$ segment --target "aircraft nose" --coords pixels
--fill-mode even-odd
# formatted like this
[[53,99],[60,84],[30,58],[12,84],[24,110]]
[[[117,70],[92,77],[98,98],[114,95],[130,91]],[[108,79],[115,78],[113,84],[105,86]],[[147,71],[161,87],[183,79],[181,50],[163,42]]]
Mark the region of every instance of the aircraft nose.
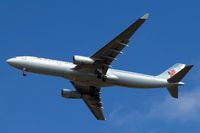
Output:
[[11,58],[7,60],[6,59],[7,64],[11,65],[12,66],[15,64],[16,60],[15,58]]

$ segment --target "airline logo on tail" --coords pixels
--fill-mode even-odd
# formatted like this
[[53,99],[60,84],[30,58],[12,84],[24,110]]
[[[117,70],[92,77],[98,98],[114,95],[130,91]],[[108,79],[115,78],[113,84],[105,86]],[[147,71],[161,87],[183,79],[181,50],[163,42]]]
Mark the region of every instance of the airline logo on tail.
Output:
[[173,77],[176,73],[176,71],[174,69],[170,71],[167,73],[171,76],[169,77]]

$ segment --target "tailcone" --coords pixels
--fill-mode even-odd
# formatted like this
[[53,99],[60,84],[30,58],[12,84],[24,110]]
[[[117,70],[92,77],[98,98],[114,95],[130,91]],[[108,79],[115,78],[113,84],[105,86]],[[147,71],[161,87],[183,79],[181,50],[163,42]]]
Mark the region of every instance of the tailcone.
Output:
[[175,85],[180,86],[184,85],[184,82],[178,82],[170,83],[169,81],[170,86],[174,86]]
[[180,86],[185,84],[183,83],[185,82],[178,82],[177,85],[181,85]]

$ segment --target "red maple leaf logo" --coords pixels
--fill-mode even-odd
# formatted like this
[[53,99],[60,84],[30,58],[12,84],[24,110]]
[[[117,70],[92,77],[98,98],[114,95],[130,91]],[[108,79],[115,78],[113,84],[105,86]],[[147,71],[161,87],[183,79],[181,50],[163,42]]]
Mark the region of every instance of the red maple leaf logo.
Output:
[[169,77],[173,77],[176,73],[175,70],[172,70],[167,73],[171,76]]

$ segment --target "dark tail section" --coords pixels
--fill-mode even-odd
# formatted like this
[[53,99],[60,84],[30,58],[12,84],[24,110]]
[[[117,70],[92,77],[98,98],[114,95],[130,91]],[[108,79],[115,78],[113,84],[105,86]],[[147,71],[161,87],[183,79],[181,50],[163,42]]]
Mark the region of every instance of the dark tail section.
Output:
[[168,88],[167,88],[170,94],[173,98],[178,98],[178,85],[173,85],[175,86],[172,86]]
[[166,81],[169,81],[167,82],[173,83],[177,83],[177,84],[177,85],[173,85],[173,86],[167,88],[172,97],[177,98],[178,98],[178,85],[181,85],[182,84],[178,84],[178,82],[180,82],[184,77],[190,70],[193,66],[194,65],[187,65],[189,66],[185,66],[182,70],[179,71]]
[[167,82],[178,82],[182,80],[183,78],[189,71],[193,66],[194,65],[189,65],[185,67],[173,76],[167,80],[169,81]]

